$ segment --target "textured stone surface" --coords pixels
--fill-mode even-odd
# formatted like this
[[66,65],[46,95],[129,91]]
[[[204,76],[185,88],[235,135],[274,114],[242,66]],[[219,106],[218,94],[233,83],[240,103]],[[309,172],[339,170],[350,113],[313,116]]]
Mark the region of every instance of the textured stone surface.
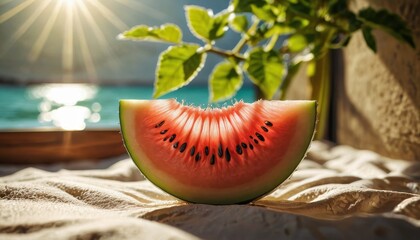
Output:
[[406,44],[400,43],[388,34],[381,31],[375,31],[374,35],[377,41],[377,55],[368,49],[360,33],[356,34],[344,52],[344,81],[339,86],[337,94],[337,142],[347,144],[364,149],[370,149],[390,157],[420,161],[420,81],[419,77],[420,61],[420,1],[416,0],[393,1],[365,0],[352,1],[352,7],[359,9],[368,5],[378,9],[385,8],[400,15],[407,22],[412,30],[417,47],[416,51]]

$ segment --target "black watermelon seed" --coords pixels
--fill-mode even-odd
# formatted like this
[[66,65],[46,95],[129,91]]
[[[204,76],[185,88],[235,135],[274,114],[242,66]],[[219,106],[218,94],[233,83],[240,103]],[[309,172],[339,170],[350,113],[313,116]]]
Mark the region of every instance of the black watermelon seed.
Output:
[[213,165],[215,164],[215,156],[213,153],[210,160],[210,164]]
[[251,150],[254,148],[252,144],[250,142],[249,146]]
[[231,156],[228,148],[226,148],[225,152],[226,160],[229,162],[231,158]]
[[175,141],[173,140],[176,138],[176,134],[175,134],[171,135],[171,137],[169,138],[169,142]]
[[176,148],[178,147],[179,143],[180,142],[177,142],[173,144],[173,147]]
[[237,145],[236,148],[236,152],[241,155],[243,153],[242,150],[241,146],[239,145]]
[[163,130],[159,133],[162,134],[164,134],[169,130],[167,129]]
[[195,157],[195,161],[197,161],[201,160],[201,154],[198,152]]
[[268,132],[268,130],[265,126],[261,126],[261,128],[264,132]]
[[222,146],[223,145],[219,144],[218,151],[218,155],[221,159],[223,156],[223,151]]
[[250,139],[253,139],[253,136],[250,135],[250,137],[249,135]]
[[195,146],[193,146],[190,150],[190,156],[193,156],[195,152]]
[[255,134],[259,140],[264,141],[265,141],[265,139],[260,133],[256,132]]
[[266,121],[264,122],[265,124],[266,125],[270,127],[274,126],[273,125],[270,121]]
[[164,120],[159,123],[155,125],[155,128],[158,128],[162,126],[165,122]]
[[187,143],[183,143],[180,147],[180,149],[179,149],[181,153],[184,152],[187,146]]
[[242,148],[246,149],[247,148],[247,144],[246,144],[243,142],[241,142],[241,144]]
[[166,137],[162,140],[165,141],[169,138],[167,137]]
[[209,148],[207,145],[205,148],[205,155],[208,156],[209,154]]
[[255,144],[258,144],[258,140],[256,139],[254,139]]

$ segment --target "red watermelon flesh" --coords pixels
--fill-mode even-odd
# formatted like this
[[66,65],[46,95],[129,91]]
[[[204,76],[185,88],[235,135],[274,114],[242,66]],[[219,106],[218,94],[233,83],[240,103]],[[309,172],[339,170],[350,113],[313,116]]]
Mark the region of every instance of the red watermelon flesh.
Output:
[[316,103],[312,101],[271,101],[261,100],[251,104],[240,102],[231,107],[202,109],[190,106],[185,106],[172,99],[168,100],[120,100],[120,124],[125,145],[131,157],[145,177],[165,191],[177,197],[190,202],[214,204],[227,204],[248,202],[270,192],[290,176],[305,155],[314,133],[316,118]]

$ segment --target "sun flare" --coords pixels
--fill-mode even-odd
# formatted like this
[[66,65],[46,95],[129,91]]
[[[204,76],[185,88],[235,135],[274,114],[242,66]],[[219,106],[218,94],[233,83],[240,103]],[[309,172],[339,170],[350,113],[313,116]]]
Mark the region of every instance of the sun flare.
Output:
[[[0,1],[0,26],[12,34],[2,35],[0,47],[0,58],[4,58],[13,53],[13,47],[20,46],[19,41],[25,39],[29,36],[34,39],[24,46],[29,49],[24,54],[29,65],[48,59],[61,64],[61,69],[53,69],[61,74],[61,78],[55,81],[68,82],[74,82],[74,80],[87,80],[94,83],[98,80],[97,67],[106,60],[111,68],[116,70],[121,64],[117,56],[118,49],[112,42],[119,33],[130,28],[113,9],[117,6],[127,12],[131,10],[136,13],[149,11],[148,7],[141,3],[133,0],[102,1],[98,0],[26,0],[12,1]],[[76,79],[75,72],[84,71],[89,79]],[[14,24],[7,26],[8,22],[14,22]]]
[[73,7],[75,2],[79,0],[59,0],[62,2],[65,4],[66,4],[66,6],[71,8],[72,7]]

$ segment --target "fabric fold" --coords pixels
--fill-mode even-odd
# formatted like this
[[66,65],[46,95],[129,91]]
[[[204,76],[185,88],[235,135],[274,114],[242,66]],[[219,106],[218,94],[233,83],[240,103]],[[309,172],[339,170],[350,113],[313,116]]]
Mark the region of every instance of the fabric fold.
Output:
[[[336,146],[324,142],[314,141],[307,155],[291,177],[270,194],[247,205],[214,206],[186,203],[160,190],[143,177],[130,159],[126,158],[102,168],[94,168],[86,170],[65,170],[66,165],[51,166],[54,170],[48,171],[33,167],[23,169],[7,176],[0,177],[0,239],[73,239],[77,237],[85,238],[122,239],[195,239],[199,238],[210,239],[231,239],[235,238],[248,239],[257,236],[261,239],[276,239],[280,236],[292,236],[296,239],[315,239],[321,237],[341,236],[345,237],[353,231],[359,231],[358,239],[369,239],[376,236],[387,236],[391,239],[401,233],[408,240],[415,234],[420,235],[420,169],[416,163],[394,159],[389,159],[369,151],[357,150],[347,146]],[[282,224],[289,226],[286,231]]]

